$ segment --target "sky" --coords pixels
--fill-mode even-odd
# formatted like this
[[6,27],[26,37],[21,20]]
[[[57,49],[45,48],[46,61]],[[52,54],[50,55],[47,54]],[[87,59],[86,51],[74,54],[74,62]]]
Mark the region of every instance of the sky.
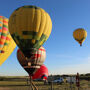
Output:
[[[52,20],[52,31],[50,36],[48,40],[43,45],[46,50],[46,59],[44,63],[48,69],[49,71],[49,75],[52,74],[54,75],[59,74],[75,74],[78,72],[83,74],[86,73],[90,73],[90,0],[1,0],[0,3],[0,15],[9,18],[13,11],[19,7],[26,5],[34,5],[44,9],[47,13],[48,12]],[[22,68],[17,59],[16,54],[18,47],[16,47],[12,54],[10,56],[0,67],[0,76],[23,76],[28,75],[26,71]],[[82,47],[74,40],[73,35],[73,31],[78,28],[84,28],[87,32],[87,37],[85,41],[82,46]]]

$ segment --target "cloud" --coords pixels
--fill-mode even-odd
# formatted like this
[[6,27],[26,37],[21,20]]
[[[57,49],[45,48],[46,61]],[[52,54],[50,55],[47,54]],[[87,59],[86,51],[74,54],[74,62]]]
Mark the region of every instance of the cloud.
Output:
[[72,58],[72,56],[68,55],[57,54],[56,57],[63,58]]
[[50,74],[74,74],[78,72],[81,73],[86,73],[90,72],[90,64],[78,64],[80,65],[67,66],[68,67],[58,68],[50,71]]

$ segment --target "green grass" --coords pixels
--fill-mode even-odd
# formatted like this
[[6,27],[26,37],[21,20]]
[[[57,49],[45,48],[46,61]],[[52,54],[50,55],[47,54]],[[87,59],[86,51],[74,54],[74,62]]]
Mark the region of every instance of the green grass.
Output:
[[[0,81],[0,90],[30,90],[30,84],[28,81],[28,85],[26,79],[25,81],[21,79],[17,79],[17,77],[11,77],[15,79],[16,78],[15,82],[13,79],[9,81]],[[54,90],[71,90],[70,88],[70,84],[68,83],[65,83],[61,84],[53,84],[53,86]],[[37,86],[39,90],[51,90],[51,85],[47,84],[49,85],[44,85],[44,82],[40,81],[36,81],[38,82],[34,81],[35,85]],[[84,80],[80,81],[80,87],[81,89],[79,90],[86,90],[84,89],[89,90],[90,90],[90,81],[89,81]],[[72,90],[77,90],[78,90],[78,89],[75,84],[72,84]],[[8,78],[12,78],[10,77],[5,77]],[[24,78],[26,77],[21,77]]]
[[21,86],[26,85],[27,85],[27,82],[23,82],[13,81],[1,81],[0,84],[0,86],[16,86],[20,85],[18,86],[23,85]]

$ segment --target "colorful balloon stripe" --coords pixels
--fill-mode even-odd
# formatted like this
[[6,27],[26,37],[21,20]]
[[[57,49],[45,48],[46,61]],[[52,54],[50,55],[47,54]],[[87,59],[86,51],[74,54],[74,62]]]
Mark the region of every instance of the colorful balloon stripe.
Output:
[[8,34],[8,19],[2,16],[0,16],[0,49],[1,51],[4,47],[4,45],[7,45],[9,44],[6,44],[6,40],[7,42],[6,38]]
[[2,16],[0,16],[0,64],[1,66],[3,62],[4,64],[5,59],[6,61],[9,55],[10,57],[10,55],[16,46],[16,45],[10,35],[8,29],[8,19]]
[[1,30],[3,28],[1,27],[0,27]]
[[6,37],[6,40],[12,40],[8,37]]
[[0,32],[2,32],[2,29],[0,29]]
[[1,36],[1,39],[5,40],[6,38],[6,36]]
[[0,50],[2,50],[3,46],[3,45],[0,44]]
[[0,45],[4,45],[4,42],[0,41]]
[[8,31],[8,28],[4,27],[1,29]]
[[8,23],[8,22],[4,20],[3,23],[9,24]]

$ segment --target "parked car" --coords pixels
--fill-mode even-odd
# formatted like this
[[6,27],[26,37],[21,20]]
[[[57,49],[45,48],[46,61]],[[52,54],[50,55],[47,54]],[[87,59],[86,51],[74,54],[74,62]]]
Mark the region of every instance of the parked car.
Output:
[[53,81],[53,83],[60,83],[60,84],[64,82],[64,79],[63,78],[59,78],[59,79]]
[[49,85],[51,83],[56,83],[61,84],[65,81],[64,80],[63,78],[60,78],[52,81],[48,81]]

